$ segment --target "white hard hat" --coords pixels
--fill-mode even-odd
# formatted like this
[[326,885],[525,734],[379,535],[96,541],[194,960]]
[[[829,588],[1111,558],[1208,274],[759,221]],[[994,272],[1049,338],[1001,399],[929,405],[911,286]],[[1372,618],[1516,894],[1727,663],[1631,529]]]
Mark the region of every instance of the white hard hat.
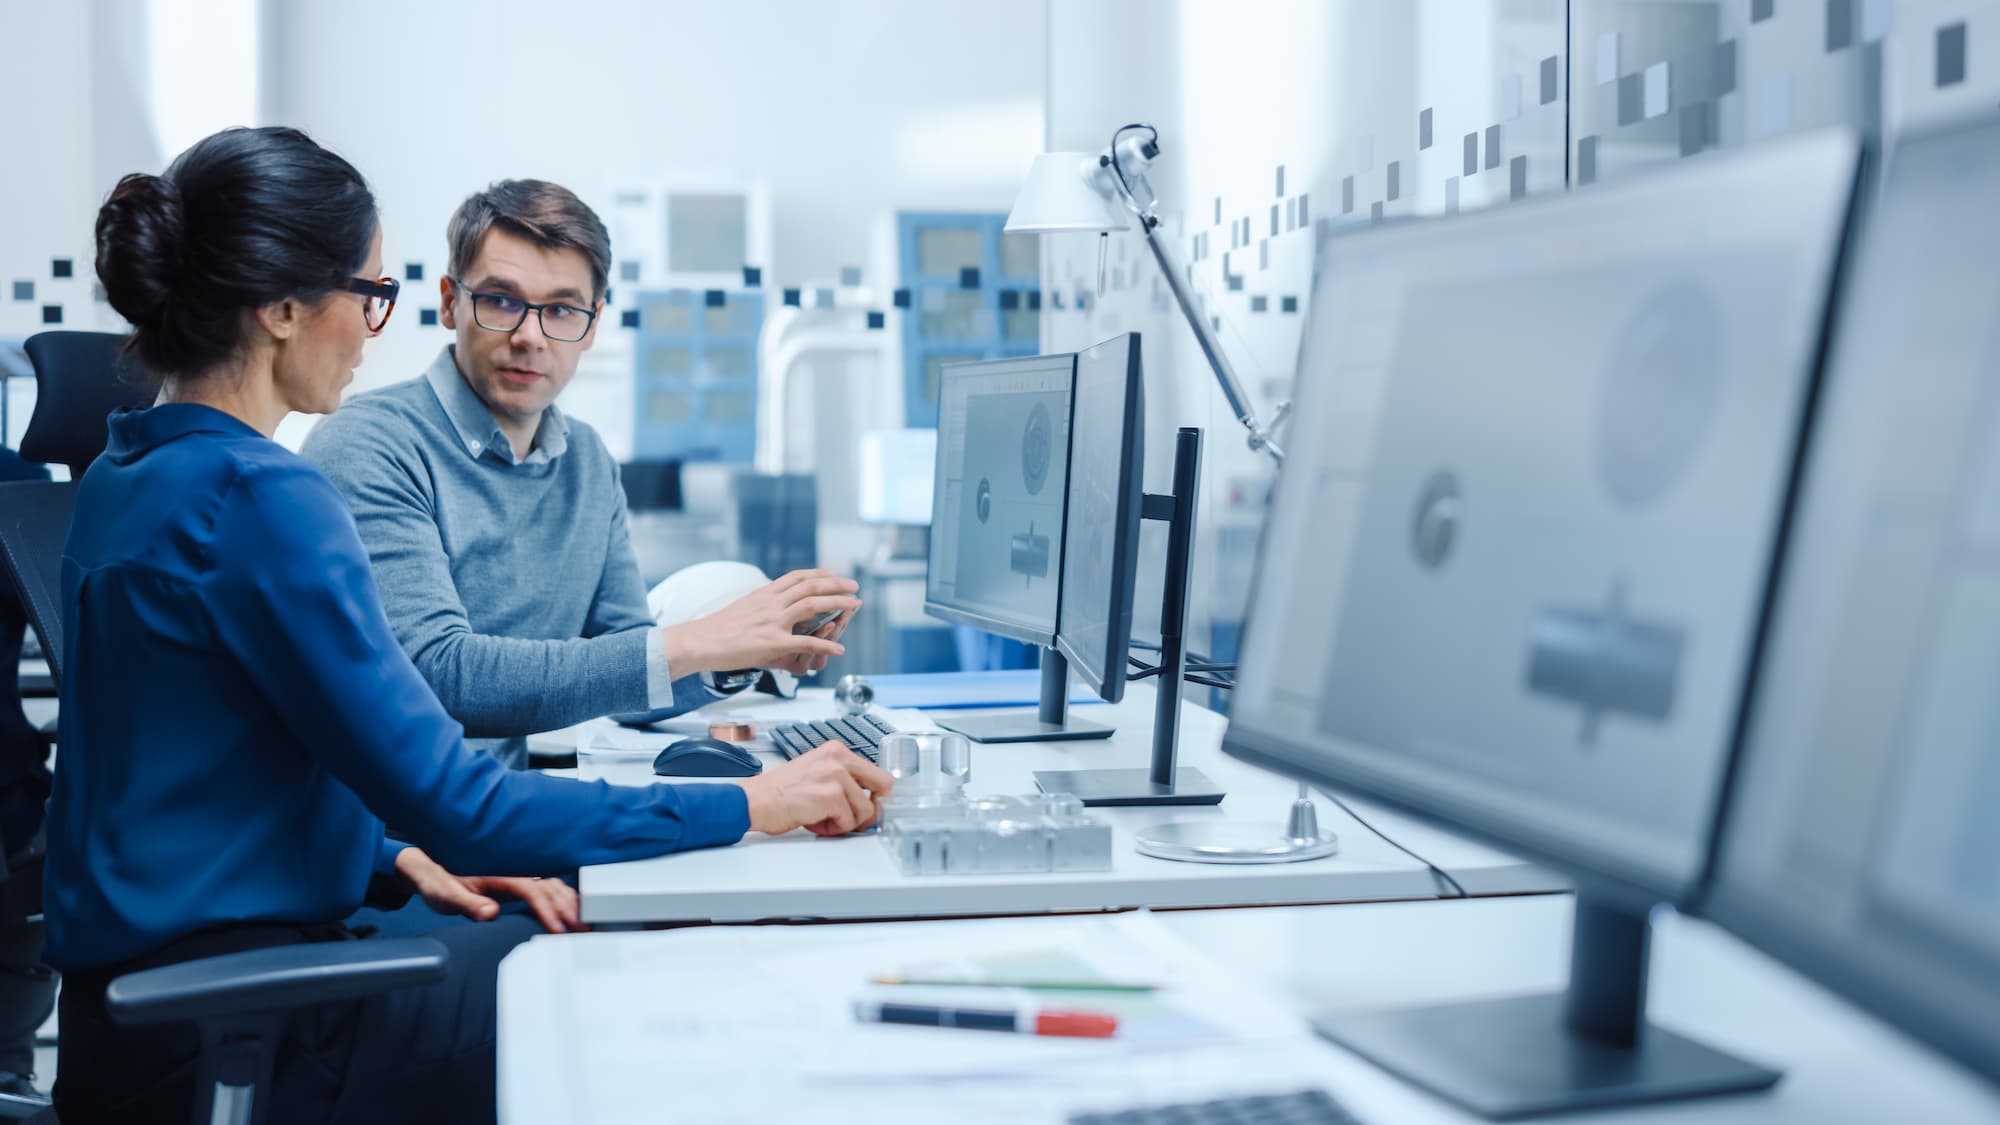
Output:
[[648,594],[648,608],[655,621],[662,625],[673,625],[693,620],[718,611],[732,602],[769,583],[770,579],[757,566],[735,561],[709,561],[683,568],[658,583]]

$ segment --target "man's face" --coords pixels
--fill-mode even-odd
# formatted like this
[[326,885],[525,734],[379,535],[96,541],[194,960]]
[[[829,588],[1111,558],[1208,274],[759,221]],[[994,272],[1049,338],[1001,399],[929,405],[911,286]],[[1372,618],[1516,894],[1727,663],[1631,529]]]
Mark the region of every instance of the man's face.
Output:
[[[548,334],[569,335],[585,318],[548,307],[539,318],[532,310],[510,331],[491,330],[480,323],[503,325],[519,313],[517,302],[566,305],[576,310],[602,311],[602,302],[593,298],[591,268],[583,251],[573,248],[545,249],[500,227],[486,233],[477,254],[459,279],[443,278],[441,322],[456,333],[456,361],[472,390],[497,417],[524,425],[537,418],[570,382],[581,356],[594,342],[595,318],[579,340],[567,342],[550,338]],[[490,294],[513,298],[515,303],[490,299]],[[476,315],[474,294],[482,295]]]

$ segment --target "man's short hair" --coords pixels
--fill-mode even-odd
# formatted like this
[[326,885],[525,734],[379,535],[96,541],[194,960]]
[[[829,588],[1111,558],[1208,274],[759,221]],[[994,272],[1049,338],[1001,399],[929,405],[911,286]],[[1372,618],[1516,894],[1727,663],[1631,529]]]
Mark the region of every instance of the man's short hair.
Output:
[[449,267],[452,276],[463,280],[488,232],[498,226],[545,249],[581,249],[590,264],[594,301],[605,296],[611,257],[609,233],[597,214],[568,189],[547,181],[524,179],[498,181],[465,199],[448,223]]

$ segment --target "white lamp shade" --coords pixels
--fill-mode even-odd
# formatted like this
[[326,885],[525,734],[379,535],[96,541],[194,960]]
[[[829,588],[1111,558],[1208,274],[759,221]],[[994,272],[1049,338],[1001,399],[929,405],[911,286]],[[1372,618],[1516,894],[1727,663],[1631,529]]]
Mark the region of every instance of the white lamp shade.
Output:
[[1096,232],[1124,231],[1131,227],[1130,216],[1104,183],[1096,155],[1082,152],[1050,152],[1036,157],[1018,194],[1004,229],[1010,233]]

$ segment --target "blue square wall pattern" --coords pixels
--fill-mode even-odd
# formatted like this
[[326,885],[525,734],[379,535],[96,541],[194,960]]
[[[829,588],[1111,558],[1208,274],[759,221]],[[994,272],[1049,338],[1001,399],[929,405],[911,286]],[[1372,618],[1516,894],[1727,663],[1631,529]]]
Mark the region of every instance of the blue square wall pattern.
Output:
[[1940,88],[1961,83],[1965,80],[1967,69],[1967,24],[1959,23],[1939,28],[1936,35],[1935,85]]
[[620,321],[621,327],[629,329],[638,329],[640,325],[640,310],[623,310],[620,314]]
[[423,282],[425,272],[423,264],[418,262],[410,262],[405,264],[404,271],[404,282]]
[[907,288],[897,288],[892,295],[892,304],[899,309],[907,309],[911,307],[911,291]]
[[41,312],[41,322],[46,325],[60,325],[63,321],[63,311],[61,305],[43,305]]
[[959,285],[961,289],[970,290],[977,290],[980,286],[981,275],[978,267],[965,267],[960,270]]
[[421,326],[429,327],[439,325],[439,313],[437,309],[425,308],[418,311],[419,321]]
[[53,278],[60,279],[68,279],[74,276],[73,259],[63,258],[52,259],[51,266],[51,273]]
[[715,289],[709,289],[704,292],[704,303],[707,308],[720,308],[726,306],[726,295],[723,290]]
[[862,270],[858,267],[847,266],[840,269],[840,286],[846,288],[858,287],[862,284],[863,276]]
[[886,316],[884,312],[872,310],[866,314],[866,325],[869,330],[880,330],[884,328],[886,323]]
[[798,288],[783,288],[781,297],[782,303],[785,307],[801,308],[802,300],[802,291]]
[[12,299],[17,302],[32,302],[35,297],[35,286],[32,280],[17,280],[12,283]]
[[1014,310],[1019,308],[1021,301],[1021,293],[1017,290],[1008,289],[1000,291],[999,298],[999,307],[1003,310]]
[[760,267],[744,266],[742,270],[744,288],[761,288],[762,271]]

